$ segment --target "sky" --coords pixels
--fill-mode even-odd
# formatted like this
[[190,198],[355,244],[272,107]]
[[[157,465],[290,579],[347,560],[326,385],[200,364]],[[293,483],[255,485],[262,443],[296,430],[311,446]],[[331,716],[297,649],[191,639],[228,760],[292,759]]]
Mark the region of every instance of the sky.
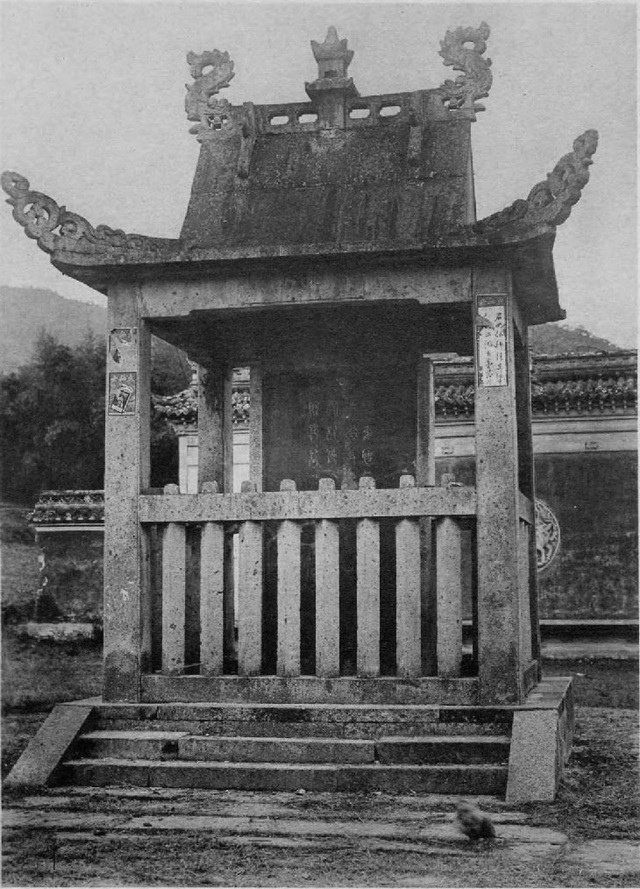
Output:
[[[486,55],[492,59],[493,85],[472,132],[478,219],[527,196],[587,128],[598,129],[600,138],[590,180],[568,220],[558,228],[554,253],[561,302],[570,326],[581,326],[624,347],[637,347],[636,74],[636,3],[520,3],[345,2],[243,3],[92,0],[88,2],[46,2],[1,0],[0,168],[23,174],[34,188],[92,222],[152,236],[177,238],[186,211],[199,148],[184,111],[185,84],[191,82],[185,54],[215,48],[229,51],[237,74],[223,95],[233,104],[307,101],[303,85],[317,76],[309,40],[323,41],[328,26],[334,24],[356,54],[349,70],[361,95],[435,88],[454,75],[438,55],[446,30],[487,21],[491,29]],[[0,203],[0,284],[51,288],[66,297],[105,304],[104,296],[60,274],[12,218],[10,208]]]

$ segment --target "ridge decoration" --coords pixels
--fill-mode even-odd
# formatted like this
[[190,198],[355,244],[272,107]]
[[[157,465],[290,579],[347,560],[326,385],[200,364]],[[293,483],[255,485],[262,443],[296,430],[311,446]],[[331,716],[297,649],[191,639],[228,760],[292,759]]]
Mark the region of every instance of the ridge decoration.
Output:
[[[446,80],[440,88],[444,95],[445,103],[450,110],[458,110],[471,107],[474,111],[485,111],[484,105],[476,104],[476,100],[487,97],[492,84],[491,59],[482,57],[487,47],[486,42],[490,35],[490,27],[483,21],[478,28],[462,27],[446,32],[439,54],[443,59],[445,65],[463,73],[454,80]],[[473,44],[472,49],[466,44]]]
[[580,199],[582,191],[590,178],[589,167],[593,162],[592,157],[598,146],[598,132],[594,130],[587,130],[573,142],[573,151],[564,155],[544,180],[533,187],[527,198],[514,201],[510,206],[479,221],[470,226],[473,232],[481,235],[490,234],[516,224],[520,227],[541,224],[559,225],[569,217],[573,205]]
[[30,189],[30,182],[18,173],[6,171],[0,176],[0,186],[10,196],[7,203],[13,206],[13,217],[24,229],[27,237],[34,239],[43,251],[51,254],[57,249],[85,252],[97,252],[121,249],[157,252],[165,241],[136,234],[128,234],[121,230],[115,230],[105,225],[94,227],[83,217],[60,206],[48,195]]
[[215,49],[198,54],[189,51],[187,58],[191,75],[194,80],[193,84],[186,84],[185,110],[189,121],[196,121],[195,125],[188,132],[196,134],[212,129],[221,129],[228,118],[230,105],[226,99],[215,98],[220,90],[228,87],[235,74],[234,63],[230,58],[228,53]]

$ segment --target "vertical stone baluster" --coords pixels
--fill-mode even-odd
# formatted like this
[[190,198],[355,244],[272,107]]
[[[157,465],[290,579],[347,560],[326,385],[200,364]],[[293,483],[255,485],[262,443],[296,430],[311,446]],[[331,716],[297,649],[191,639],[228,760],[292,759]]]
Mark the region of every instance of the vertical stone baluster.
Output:
[[[201,671],[202,675],[220,675],[223,669],[224,627],[224,529],[221,523],[207,522],[202,526],[200,552],[200,651]],[[202,494],[217,494],[217,484],[213,482],[205,482],[202,486]]]
[[[378,520],[364,518],[357,521],[357,670],[358,676],[369,677],[379,676],[380,670],[380,529]],[[362,492],[375,489],[375,480],[370,477],[364,477],[359,480],[359,488]]]
[[530,567],[529,563],[530,553],[530,525],[520,518],[518,536],[519,551],[518,568],[518,580],[520,604],[520,640],[523,663],[527,664],[532,658],[531,608],[530,603]]
[[[263,528],[259,522],[247,521],[241,523],[239,537],[239,579],[237,624],[238,628],[238,672],[242,675],[255,675],[260,673],[262,661],[262,598],[263,576]],[[247,494],[255,493],[256,487],[253,482],[242,482],[242,493]]]
[[[171,521],[165,527],[162,546],[162,579],[163,595],[162,618],[163,646],[162,669],[164,673],[175,674],[183,671],[185,660],[185,618],[186,596],[186,549],[185,526]],[[171,484],[164,487],[164,495],[179,495],[179,486]]]
[[[418,486],[435,486],[435,387],[434,364],[428,355],[421,355],[418,360],[417,377],[417,430],[416,481]],[[421,670],[423,675],[437,675],[437,621],[435,588],[434,523],[432,517],[422,517],[420,521],[421,549],[421,625],[422,665]]]
[[455,519],[445,516],[438,520],[436,526],[436,570],[437,592],[437,653],[438,677],[460,677],[462,654],[462,594],[461,571],[461,538],[459,525]]
[[[421,579],[420,528],[419,521],[414,519],[401,519],[396,526],[396,653],[397,675],[405,677],[418,677],[421,673]],[[400,488],[415,488],[415,478],[409,474],[400,477]]]
[[[316,601],[316,675],[324,677],[338,676],[340,671],[339,653],[340,618],[339,611],[339,525],[337,521],[321,520],[315,524]],[[330,493],[335,491],[335,483],[332,478],[320,479],[319,486],[320,492]]]
[[[277,533],[277,572],[278,576],[277,597],[278,630],[277,647],[277,674],[284,676],[300,676],[300,632],[301,556],[300,544],[301,530],[299,523],[288,520],[280,522]],[[293,480],[286,479],[281,482],[280,491],[295,493],[296,486]]]

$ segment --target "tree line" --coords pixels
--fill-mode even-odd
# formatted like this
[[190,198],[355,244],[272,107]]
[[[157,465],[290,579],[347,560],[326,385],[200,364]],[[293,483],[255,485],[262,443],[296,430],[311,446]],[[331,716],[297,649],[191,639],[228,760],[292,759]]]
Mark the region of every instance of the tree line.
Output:
[[[0,375],[0,470],[2,501],[30,505],[41,491],[53,489],[102,489],[104,484],[106,347],[104,341],[89,332],[79,346],[64,345],[53,336],[43,332],[38,338],[31,361],[14,372]],[[163,417],[153,415],[151,427],[151,484],[157,487],[178,480],[178,451],[176,435]],[[151,386],[155,394],[170,394],[186,387],[186,375],[173,350],[155,345],[153,353]]]

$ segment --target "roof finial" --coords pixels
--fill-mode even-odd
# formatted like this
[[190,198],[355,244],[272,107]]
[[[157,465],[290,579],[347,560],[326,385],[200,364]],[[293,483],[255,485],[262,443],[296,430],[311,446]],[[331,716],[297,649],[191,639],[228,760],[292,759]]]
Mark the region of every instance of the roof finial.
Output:
[[314,57],[318,65],[318,80],[335,79],[346,79],[348,67],[352,60],[354,53],[347,48],[347,39],[340,40],[335,26],[329,26],[324,42],[320,44],[312,39],[311,44]]

